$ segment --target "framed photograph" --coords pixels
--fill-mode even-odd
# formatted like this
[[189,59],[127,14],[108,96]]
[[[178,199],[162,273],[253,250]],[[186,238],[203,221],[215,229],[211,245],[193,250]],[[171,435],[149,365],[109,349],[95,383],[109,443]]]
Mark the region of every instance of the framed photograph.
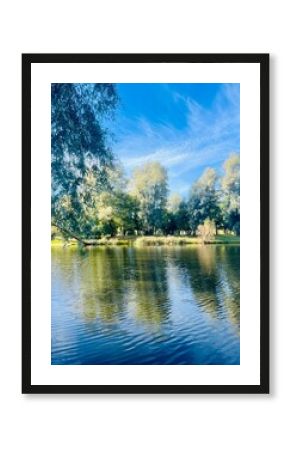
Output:
[[23,225],[22,382],[22,393],[269,393],[269,54],[22,54]]

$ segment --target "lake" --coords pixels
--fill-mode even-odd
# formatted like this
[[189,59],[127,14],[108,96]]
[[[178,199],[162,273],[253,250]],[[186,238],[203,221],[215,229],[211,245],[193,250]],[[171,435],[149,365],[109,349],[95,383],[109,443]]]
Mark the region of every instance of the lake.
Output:
[[240,363],[240,247],[235,245],[175,246],[173,247],[149,247],[141,248],[120,246],[81,249],[77,247],[52,247],[52,364],[72,365],[134,364],[178,364],[235,365]]

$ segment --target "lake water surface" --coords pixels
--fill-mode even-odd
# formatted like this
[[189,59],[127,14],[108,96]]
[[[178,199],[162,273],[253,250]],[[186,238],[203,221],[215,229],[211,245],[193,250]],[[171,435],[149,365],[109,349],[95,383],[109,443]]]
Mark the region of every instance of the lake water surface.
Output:
[[240,310],[240,247],[233,245],[209,245],[207,246],[157,247],[138,248],[132,247],[112,247],[81,249],[76,247],[52,248],[52,364],[240,364],[239,314]]

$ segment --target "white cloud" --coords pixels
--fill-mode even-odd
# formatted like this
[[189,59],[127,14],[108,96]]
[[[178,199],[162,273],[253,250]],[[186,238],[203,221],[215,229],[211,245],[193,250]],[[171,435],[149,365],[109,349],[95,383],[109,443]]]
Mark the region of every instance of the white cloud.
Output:
[[159,149],[144,155],[128,157],[126,158],[122,158],[123,162],[128,169],[131,169],[135,167],[140,166],[150,161],[158,161],[164,165],[168,168],[174,167],[185,161],[190,157],[190,153],[176,153],[180,148],[172,149],[173,148],[168,149],[164,148],[165,149]]
[[[203,166],[219,164],[233,151],[239,151],[239,128],[240,124],[239,109],[239,85],[224,84],[217,95],[211,108],[207,109],[188,97],[184,97],[171,90],[171,95],[175,102],[182,102],[186,119],[186,129],[175,128],[170,123],[151,123],[143,117],[128,121],[128,119],[119,126],[118,132],[119,140],[116,144],[117,153],[125,168],[130,171],[135,167],[152,160],[161,162],[168,170],[169,176],[177,182],[178,178],[187,173]],[[179,191],[184,190],[188,183],[183,182],[183,186]]]

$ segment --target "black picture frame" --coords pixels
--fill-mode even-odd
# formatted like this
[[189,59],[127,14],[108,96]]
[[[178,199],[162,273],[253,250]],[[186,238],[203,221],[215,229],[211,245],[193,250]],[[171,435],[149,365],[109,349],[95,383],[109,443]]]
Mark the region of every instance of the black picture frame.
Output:
[[[215,393],[224,394],[248,394],[269,393],[269,58],[269,54],[22,54],[22,207],[22,393],[73,394],[210,394]],[[31,67],[32,63],[80,63],[194,63],[258,63],[260,67],[260,222],[260,358],[260,384],[256,385],[110,385],[31,385],[31,378]]]

